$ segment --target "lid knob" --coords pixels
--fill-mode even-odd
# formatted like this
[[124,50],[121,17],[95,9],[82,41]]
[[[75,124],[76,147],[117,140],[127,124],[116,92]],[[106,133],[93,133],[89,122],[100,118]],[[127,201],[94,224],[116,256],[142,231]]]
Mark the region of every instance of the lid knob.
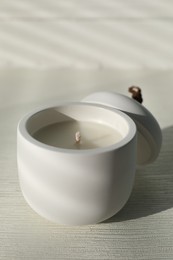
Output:
[[140,88],[137,86],[132,86],[130,87],[129,88],[129,92],[132,93],[132,98],[136,100],[137,101],[142,104],[143,100],[142,96],[142,92]]

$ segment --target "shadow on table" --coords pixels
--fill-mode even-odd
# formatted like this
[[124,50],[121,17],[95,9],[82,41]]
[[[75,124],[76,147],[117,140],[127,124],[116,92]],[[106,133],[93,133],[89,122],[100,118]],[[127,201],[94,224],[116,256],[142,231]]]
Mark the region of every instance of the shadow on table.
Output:
[[152,164],[143,168],[144,169],[137,170],[136,175],[134,187],[131,195],[128,201],[121,211],[109,219],[102,223],[107,223],[116,222],[139,218],[154,214],[171,208],[173,207],[173,126],[171,126],[162,130],[163,138],[162,148],[158,159]]

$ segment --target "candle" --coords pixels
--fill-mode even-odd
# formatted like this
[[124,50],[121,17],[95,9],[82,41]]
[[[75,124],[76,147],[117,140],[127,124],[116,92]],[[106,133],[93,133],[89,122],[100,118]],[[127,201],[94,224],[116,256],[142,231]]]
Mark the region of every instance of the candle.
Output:
[[106,125],[100,123],[86,122],[71,120],[69,121],[52,124],[38,130],[33,136],[34,138],[43,143],[49,145],[56,147],[68,149],[92,149],[102,147],[107,147],[121,140],[122,140],[122,135],[117,131],[113,128]]
[[20,184],[24,197],[30,206],[40,215],[51,221],[62,224],[75,225],[94,224],[110,217],[120,210],[129,198],[132,188],[134,179],[136,163],[136,127],[130,117],[121,112],[115,110],[101,105],[86,104],[81,103],[71,103],[38,109],[27,115],[20,121],[18,126],[17,151],[17,159]]

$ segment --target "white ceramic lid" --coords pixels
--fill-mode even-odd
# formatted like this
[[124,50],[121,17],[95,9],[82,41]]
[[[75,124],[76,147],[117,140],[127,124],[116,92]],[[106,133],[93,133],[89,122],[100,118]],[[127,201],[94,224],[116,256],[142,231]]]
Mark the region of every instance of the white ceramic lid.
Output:
[[137,164],[139,165],[148,164],[154,161],[157,157],[160,151],[162,140],[162,135],[160,127],[158,123],[152,114],[142,105],[138,102],[131,98],[114,92],[108,92],[96,92],[91,94],[83,99],[82,102],[84,102],[104,105],[110,107],[120,110],[124,112],[134,120],[136,124],[138,130],[137,159]]

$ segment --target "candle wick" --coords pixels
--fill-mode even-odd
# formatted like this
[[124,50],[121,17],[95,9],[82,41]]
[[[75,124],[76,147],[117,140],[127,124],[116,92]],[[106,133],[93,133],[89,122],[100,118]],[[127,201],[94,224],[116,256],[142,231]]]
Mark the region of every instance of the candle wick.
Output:
[[77,144],[79,144],[81,140],[81,135],[79,131],[78,130],[75,134],[75,140]]

